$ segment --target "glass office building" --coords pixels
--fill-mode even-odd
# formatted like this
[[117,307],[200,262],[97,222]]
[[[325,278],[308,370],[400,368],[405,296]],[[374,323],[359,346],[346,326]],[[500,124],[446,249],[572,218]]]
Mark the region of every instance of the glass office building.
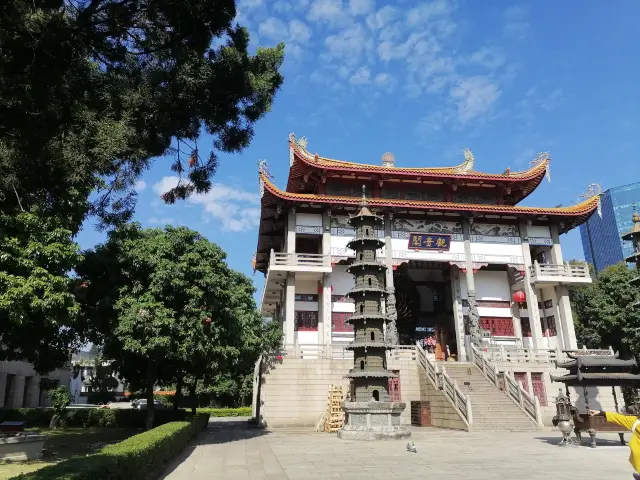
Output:
[[601,197],[602,215],[594,214],[587,222],[580,226],[581,237],[586,261],[593,264],[597,272],[608,266],[622,261],[633,252],[632,242],[621,241],[621,236],[633,227],[632,218],[635,204],[640,208],[640,182],[628,185],[612,188],[604,192]]

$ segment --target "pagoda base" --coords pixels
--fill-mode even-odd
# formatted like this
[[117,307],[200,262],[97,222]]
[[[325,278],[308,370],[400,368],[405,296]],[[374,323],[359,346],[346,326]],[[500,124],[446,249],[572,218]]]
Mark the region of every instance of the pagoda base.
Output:
[[372,402],[343,402],[342,407],[347,417],[347,423],[337,432],[338,438],[349,440],[363,440],[367,441],[378,440],[392,440],[405,439],[411,437],[411,432],[400,424],[400,415],[407,405],[400,402]]

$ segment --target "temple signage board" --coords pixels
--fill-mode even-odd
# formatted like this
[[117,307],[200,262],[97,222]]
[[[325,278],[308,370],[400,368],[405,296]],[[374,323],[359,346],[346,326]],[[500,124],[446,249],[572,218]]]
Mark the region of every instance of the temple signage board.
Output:
[[450,251],[452,235],[450,234],[413,233],[409,233],[409,237],[408,248],[411,250],[425,250]]

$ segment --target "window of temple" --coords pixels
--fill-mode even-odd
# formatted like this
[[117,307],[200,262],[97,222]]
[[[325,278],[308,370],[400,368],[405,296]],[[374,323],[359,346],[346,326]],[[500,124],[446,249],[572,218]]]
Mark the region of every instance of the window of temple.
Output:
[[370,335],[371,337],[371,341],[375,341],[375,335],[373,331],[372,331]]
[[363,314],[364,312],[364,305],[362,304],[360,304],[360,313]]
[[492,336],[498,336],[511,337],[515,336],[513,321],[511,317],[481,317],[479,321],[480,327],[486,330],[490,331]]
[[372,279],[370,278],[368,278],[368,285],[371,286],[372,286]]
[[373,390],[373,398],[375,401],[379,401],[379,391],[377,390]]
[[363,258],[363,254],[364,253],[360,252],[358,254],[358,260],[362,260]]
[[363,370],[365,369],[365,364],[364,360],[361,360],[360,363],[360,369]]
[[296,331],[318,331],[318,311],[295,311],[295,325],[294,327]]
[[352,313],[339,312],[332,312],[332,332],[353,332],[353,326],[346,321],[351,317]]
[[530,322],[529,318],[527,317],[522,317],[521,320],[521,327],[523,339],[525,337],[532,337]]

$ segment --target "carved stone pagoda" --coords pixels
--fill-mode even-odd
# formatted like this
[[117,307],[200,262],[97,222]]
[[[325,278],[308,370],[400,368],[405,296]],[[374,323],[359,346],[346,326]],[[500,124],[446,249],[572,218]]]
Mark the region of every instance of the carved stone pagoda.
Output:
[[338,437],[344,439],[369,440],[407,438],[411,433],[400,425],[400,415],[405,408],[405,403],[392,401],[389,390],[389,379],[398,375],[387,369],[386,351],[392,347],[385,337],[385,324],[388,320],[382,309],[382,300],[385,296],[385,280],[386,266],[376,258],[376,251],[384,246],[384,241],[378,238],[377,230],[384,221],[369,210],[363,188],[363,195],[359,212],[349,219],[349,224],[355,231],[355,238],[349,242],[348,247],[355,251],[356,259],[346,270],[354,276],[355,285],[348,295],[355,301],[355,311],[348,321],[354,326],[354,339],[348,348],[354,352],[354,367],[347,375],[351,382],[351,401],[342,403],[349,422],[338,432]]

